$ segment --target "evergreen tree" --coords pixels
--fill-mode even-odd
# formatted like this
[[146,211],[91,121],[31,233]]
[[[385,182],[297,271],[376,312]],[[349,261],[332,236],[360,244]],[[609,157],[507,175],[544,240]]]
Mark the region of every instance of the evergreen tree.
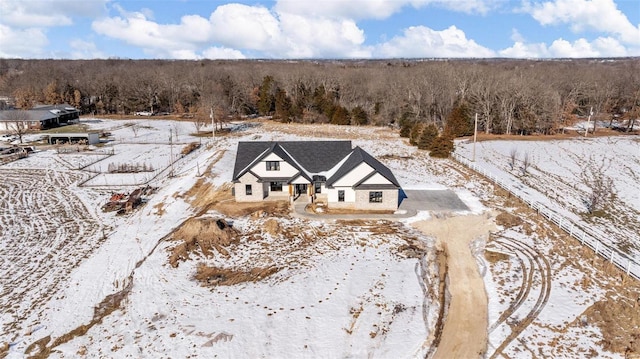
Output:
[[449,114],[446,120],[445,127],[445,133],[455,138],[455,137],[468,136],[473,134],[474,128],[473,120],[470,115],[470,112],[467,106],[463,103],[457,103]]
[[410,111],[405,111],[402,115],[399,121],[400,131],[400,137],[409,138],[411,134],[411,131],[415,124],[415,121],[411,119],[413,117]]
[[351,119],[353,124],[358,125],[366,125],[368,122],[368,115],[366,111],[360,106],[356,106],[351,112]]
[[423,128],[419,137],[417,141],[417,145],[419,149],[425,150],[429,149],[434,141],[438,136],[438,128],[433,124],[429,124]]
[[350,116],[349,111],[345,108],[341,106],[337,105],[339,106],[335,106],[335,109],[331,118],[331,122],[332,124],[343,125],[349,125],[350,123]]
[[429,155],[432,157],[443,158],[448,158],[454,149],[454,145],[453,140],[451,137],[444,135],[435,138],[432,143],[429,149],[430,151]]
[[275,98],[275,116],[281,120],[281,122],[291,122],[291,101],[284,90],[280,88],[277,88]]
[[274,105],[274,98],[272,94],[271,88],[273,83],[273,77],[269,76],[265,76],[259,90],[258,111],[260,115],[267,115],[273,111]]
[[409,141],[412,146],[417,146],[418,144],[418,140],[421,136],[424,125],[423,123],[414,123],[414,124],[410,130]]

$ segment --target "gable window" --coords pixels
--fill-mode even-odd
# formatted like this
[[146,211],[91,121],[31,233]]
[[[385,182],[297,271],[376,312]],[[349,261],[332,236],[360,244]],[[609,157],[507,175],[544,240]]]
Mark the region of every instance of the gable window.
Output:
[[266,161],[266,170],[269,171],[279,171],[280,169],[279,161]]
[[252,194],[252,185],[248,184],[246,185],[245,186],[245,192],[247,196],[251,196]]
[[314,190],[315,194],[320,194],[321,192],[321,190],[322,182],[315,182],[314,185]]
[[343,190],[338,190],[338,202],[344,202],[345,200],[345,191]]
[[275,192],[282,192],[283,186],[282,182],[270,182],[270,191]]
[[369,202],[372,203],[382,203],[382,192],[380,191],[372,191],[370,192],[369,193]]

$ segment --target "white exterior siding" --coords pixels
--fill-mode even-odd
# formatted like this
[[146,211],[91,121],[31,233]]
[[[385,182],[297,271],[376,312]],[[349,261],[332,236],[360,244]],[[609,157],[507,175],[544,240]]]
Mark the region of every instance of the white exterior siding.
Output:
[[[335,187],[326,190],[327,194],[327,200],[330,207],[340,208],[341,207],[352,207],[356,201],[356,195],[354,190],[350,187]],[[345,191],[345,198],[344,202],[338,202],[338,191],[343,190]]]
[[[264,197],[264,188],[263,183],[258,182],[258,179],[250,173],[247,173],[239,179],[240,182],[234,184],[234,188],[235,198],[237,202],[253,202],[262,201]],[[251,195],[246,195],[246,185],[251,185]]]
[[[295,167],[284,161],[278,156],[274,154],[270,154],[261,161],[252,167],[251,171],[262,178],[287,178],[293,176],[299,172]],[[280,167],[278,171],[271,170],[267,171],[267,161],[278,161]]]
[[294,179],[291,183],[294,184],[306,184],[311,185],[311,184],[307,179],[302,176],[298,176],[298,177]]
[[345,186],[349,187],[353,186],[359,182],[365,177],[375,170],[366,163],[362,163],[353,169],[348,173],[333,183],[332,187],[345,187]]
[[378,173],[377,173],[362,183],[363,184],[367,185],[374,184],[378,185],[385,184],[393,184],[383,176]]

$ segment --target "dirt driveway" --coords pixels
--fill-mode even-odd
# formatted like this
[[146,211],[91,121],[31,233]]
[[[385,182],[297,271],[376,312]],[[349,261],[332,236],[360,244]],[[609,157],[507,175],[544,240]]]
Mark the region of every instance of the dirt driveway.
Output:
[[487,337],[488,319],[487,308],[488,302],[483,280],[480,275],[476,261],[471,252],[469,245],[471,241],[481,236],[487,236],[490,230],[495,230],[495,224],[493,218],[487,214],[438,218],[414,223],[415,227],[423,232],[436,238],[438,246],[446,252],[448,267],[448,278],[447,289],[451,296],[448,312],[443,325],[442,334],[434,358],[476,358],[483,357],[487,347]]

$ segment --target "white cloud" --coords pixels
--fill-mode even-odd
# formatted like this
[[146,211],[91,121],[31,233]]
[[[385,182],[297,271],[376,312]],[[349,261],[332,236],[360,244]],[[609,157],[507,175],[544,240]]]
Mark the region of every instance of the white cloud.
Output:
[[119,16],[97,20],[92,23],[93,30],[100,34],[123,41],[132,45],[140,47],[146,52],[162,57],[179,58],[194,58],[197,46],[206,43],[209,39],[211,27],[208,20],[196,15],[183,16],[179,24],[162,25],[147,19],[142,12],[126,12],[122,10],[120,12],[123,17]]
[[441,31],[437,31],[423,26],[415,26],[405,30],[402,36],[397,36],[385,43],[378,45],[375,54],[378,57],[492,57],[496,54],[489,49],[477,44],[474,40],[468,39],[463,31],[453,26]]
[[514,27],[512,30],[511,40],[515,42],[525,42],[525,40],[521,33],[516,29]]
[[533,43],[515,42],[513,46],[499,51],[499,56],[519,58],[576,58],[599,57],[611,57],[634,56],[640,55],[640,48],[627,48],[621,44],[618,40],[610,37],[600,37],[590,42],[583,38],[577,40],[572,42],[562,39],[558,39],[552,42],[549,46],[544,43]]
[[0,57],[5,58],[32,58],[42,56],[42,48],[48,44],[48,40],[46,35],[43,30],[34,28],[22,29],[13,29],[7,26],[0,24]]
[[[228,4],[217,7],[208,19],[195,15],[181,17],[179,24],[162,24],[152,21],[142,12],[128,12],[118,7],[120,15],[94,21],[92,27],[96,32],[141,48],[148,54],[161,57],[180,58],[189,58],[208,45],[212,46],[214,53],[235,58],[242,56],[242,50],[261,53],[264,57],[283,58],[338,57],[370,57],[370,51],[362,46],[365,40],[364,33],[352,19],[332,19],[320,17],[306,17],[294,14],[282,13],[275,13],[264,7],[238,4]],[[237,53],[219,50],[224,48],[237,49]]]
[[640,25],[634,26],[629,20],[626,15],[619,10],[613,0],[556,0],[535,4],[525,3],[523,10],[531,14],[533,18],[543,25],[569,24],[573,32],[581,32],[587,30],[593,30],[610,34],[615,35],[623,42],[630,44],[640,44]]
[[293,0],[278,0],[274,9],[280,13],[284,13],[295,14],[307,17],[324,17],[359,20],[364,19],[385,19],[407,7],[419,8],[431,5],[440,7],[459,12],[485,14],[508,0],[311,0],[307,1]]
[[100,0],[82,1],[72,0],[68,1],[62,0],[53,1],[39,0],[32,0],[28,1],[20,0],[2,0],[0,3],[0,22],[3,24],[18,27],[25,27],[29,28],[36,27],[42,28],[43,27],[64,26],[73,24],[73,17],[78,16],[94,17],[106,13],[106,3],[110,0]]
[[210,20],[212,32],[212,38],[225,46],[263,51],[272,48],[278,48],[282,46],[282,37],[278,19],[266,8],[259,6],[250,6],[239,4],[229,4],[220,6],[210,15]]
[[108,57],[103,53],[97,49],[96,45],[92,42],[79,39],[72,39],[69,44],[72,50],[71,55],[71,59],[84,59],[103,58]]
[[211,47],[203,51],[203,57],[209,59],[245,59],[246,57],[238,50],[220,47]]

